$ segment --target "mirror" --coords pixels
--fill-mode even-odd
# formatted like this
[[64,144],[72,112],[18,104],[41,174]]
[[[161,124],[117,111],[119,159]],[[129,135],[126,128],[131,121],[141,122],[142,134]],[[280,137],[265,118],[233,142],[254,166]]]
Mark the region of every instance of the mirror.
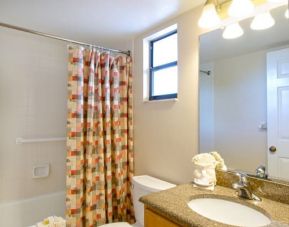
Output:
[[200,37],[200,73],[199,96],[200,130],[199,153],[218,151],[223,158],[229,169],[237,169],[255,175],[256,168],[261,165],[265,166],[270,178],[274,178],[289,181],[289,19],[285,18],[286,5],[270,11],[276,22],[274,26],[266,30],[257,31],[249,29],[253,18],[249,18],[239,23],[244,30],[244,35],[236,39],[228,40],[222,38],[223,29],[219,29],[205,34]]

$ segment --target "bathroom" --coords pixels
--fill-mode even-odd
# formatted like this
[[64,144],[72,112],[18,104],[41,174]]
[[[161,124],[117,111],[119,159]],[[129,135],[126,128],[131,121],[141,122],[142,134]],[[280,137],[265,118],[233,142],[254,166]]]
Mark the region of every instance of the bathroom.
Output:
[[[53,217],[68,221],[67,226],[99,226],[113,222],[127,222],[133,225],[137,214],[145,212],[142,206],[140,210],[134,204],[145,204],[145,211],[152,212],[144,215],[145,227],[178,226],[228,226],[221,221],[201,216],[187,205],[196,192],[199,196],[230,196],[242,204],[253,206],[271,220],[269,226],[289,226],[289,153],[281,150],[288,145],[288,91],[285,87],[278,90],[282,99],[279,114],[273,116],[270,106],[276,109],[277,104],[268,103],[274,95],[268,84],[270,67],[274,67],[274,57],[282,55],[278,70],[281,80],[288,83],[289,68],[288,53],[289,39],[288,0],[211,0],[127,1],[98,0],[92,1],[34,1],[0,0],[0,100],[1,104],[0,175],[0,227],[57,226],[48,223],[47,218]],[[131,77],[127,76],[127,99],[129,103],[126,107],[128,140],[125,152],[126,167],[121,167],[119,175],[126,173],[124,184],[119,186],[131,203],[124,218],[106,218],[89,225],[85,212],[81,213],[82,219],[68,212],[73,204],[68,202],[77,195],[69,194],[72,178],[68,173],[74,160],[68,146],[74,146],[68,125],[72,117],[70,92],[76,85],[73,79],[69,80],[77,66],[74,61],[75,55],[95,48],[93,54],[109,52],[111,58],[125,62]],[[217,181],[214,189],[205,189],[200,185],[193,187],[194,166],[191,160],[195,155],[217,151],[222,157],[228,171],[214,170]],[[151,58],[153,44],[172,36],[170,47],[164,46],[167,61],[172,53],[174,59],[167,64],[171,74],[170,81],[161,79],[153,84],[153,64]],[[258,202],[253,199],[240,199],[231,185],[243,179],[246,172],[246,181],[253,185],[253,192],[263,200]],[[144,179],[153,181],[160,191],[144,196],[135,195],[134,188],[138,188],[136,176],[154,176]],[[253,17],[271,11],[274,23],[264,30],[250,28]],[[232,4],[240,4],[246,2],[246,9],[254,8],[248,15],[235,17],[229,15]],[[210,26],[204,25],[205,9],[217,9],[206,19],[212,19]],[[238,34],[224,35],[237,21],[241,27],[236,26]],[[160,85],[162,96],[154,95],[151,90],[154,85]],[[271,127],[281,133],[280,141],[272,135]],[[98,212],[110,214],[105,205]],[[273,123],[277,115],[283,122]],[[183,209],[177,201],[186,201]],[[150,220],[163,220],[152,225]],[[166,70],[158,65],[156,71]],[[230,224],[234,226],[248,226],[245,224]],[[260,25],[266,26],[264,17]],[[119,70],[116,63],[114,70]]]

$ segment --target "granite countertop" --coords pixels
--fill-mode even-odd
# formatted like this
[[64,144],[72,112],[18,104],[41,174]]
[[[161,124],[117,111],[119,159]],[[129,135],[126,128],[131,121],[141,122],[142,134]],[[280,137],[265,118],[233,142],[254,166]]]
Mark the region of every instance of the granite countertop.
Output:
[[216,186],[214,191],[211,191],[195,187],[191,184],[183,184],[168,190],[157,192],[141,197],[140,201],[144,203],[150,209],[172,221],[182,226],[201,227],[206,227],[210,226],[219,227],[231,226],[210,220],[200,215],[193,211],[188,207],[187,203],[194,198],[206,197],[223,198],[241,203],[258,210],[271,218],[272,222],[269,226],[280,227],[287,226],[289,227],[289,205],[263,198],[261,202],[245,200],[238,198],[235,190],[220,186]]

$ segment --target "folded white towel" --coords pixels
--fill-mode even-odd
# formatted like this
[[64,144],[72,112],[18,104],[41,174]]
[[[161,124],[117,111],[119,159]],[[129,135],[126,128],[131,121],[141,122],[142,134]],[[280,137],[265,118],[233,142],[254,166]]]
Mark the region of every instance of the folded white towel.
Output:
[[215,169],[224,170],[226,172],[227,168],[223,159],[218,152],[214,151],[213,151],[209,153],[202,153],[197,155],[192,158],[193,168],[194,168],[193,175],[193,181],[195,185],[193,186],[198,187],[200,187],[204,189],[206,189],[213,190],[215,185],[216,185],[216,174]]
[[53,216],[51,216],[47,218],[43,220],[43,221],[36,224],[37,227],[65,227],[66,225],[66,221],[61,217]]
[[210,190],[212,190],[216,184],[216,180],[215,167],[217,163],[217,162],[213,156],[207,153],[203,153],[197,155],[192,158],[193,168],[194,168],[193,175],[193,181],[197,187],[206,188],[206,190],[209,186]]
[[214,157],[217,162],[216,167],[217,170],[220,170],[227,171],[227,166],[225,164],[224,160],[221,156],[217,151],[213,151],[209,153]]
[[215,157],[208,153],[200,153],[202,154],[195,155],[192,159],[192,163],[200,166],[214,166],[215,168],[216,162],[217,164]]

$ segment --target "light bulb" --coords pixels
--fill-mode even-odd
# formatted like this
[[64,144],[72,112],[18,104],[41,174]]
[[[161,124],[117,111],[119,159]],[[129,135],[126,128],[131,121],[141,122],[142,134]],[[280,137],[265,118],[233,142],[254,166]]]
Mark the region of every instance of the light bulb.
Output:
[[216,9],[214,4],[206,4],[203,9],[202,14],[198,22],[198,24],[201,28],[205,28],[207,29],[216,27],[220,26],[221,22],[221,20],[217,13]]
[[234,39],[239,37],[243,35],[244,33],[244,32],[240,25],[238,24],[240,23],[234,23],[236,24],[232,24],[227,26],[226,27],[223,33],[223,38],[226,39]]
[[285,13],[285,16],[288,20],[289,18],[289,10],[287,9]]
[[228,12],[229,16],[237,18],[241,18],[249,15],[253,13],[255,9],[255,7],[251,0],[233,0],[233,1],[230,6]]
[[270,12],[265,12],[267,13],[263,13],[256,15],[251,24],[251,29],[254,30],[263,30],[267,29],[271,27],[275,24],[275,20],[274,19],[271,15]]

